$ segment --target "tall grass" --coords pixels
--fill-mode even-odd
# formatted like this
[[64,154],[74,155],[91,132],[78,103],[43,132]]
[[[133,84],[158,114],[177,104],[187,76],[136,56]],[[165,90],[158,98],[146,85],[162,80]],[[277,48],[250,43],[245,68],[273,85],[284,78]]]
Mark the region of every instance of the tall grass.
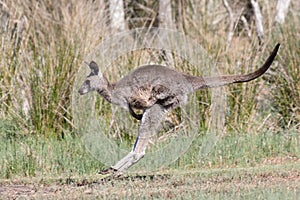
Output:
[[299,23],[300,19],[300,15],[294,15],[289,19],[291,24],[282,25],[277,27],[279,32],[281,32],[280,39],[284,45],[281,50],[279,61],[275,72],[277,76],[271,79],[272,88],[271,92],[273,99],[273,107],[272,105],[273,112],[278,114],[277,121],[277,126],[284,129],[288,129],[295,128],[299,130],[300,126],[300,79],[299,81],[300,73],[300,40],[299,38],[300,26],[290,26],[293,24]]
[[[84,58],[103,38],[108,37],[110,33],[107,23],[106,5],[101,1],[78,2],[74,1],[60,1],[55,4],[45,1],[17,1],[8,2],[2,6],[2,19],[7,19],[2,22],[1,45],[2,49],[0,75],[0,114],[1,118],[11,118],[27,133],[32,133],[62,136],[64,130],[73,130],[71,111],[71,99],[72,85],[78,69]],[[267,107],[273,106],[273,112],[281,117],[278,121],[278,127],[291,127],[290,123],[296,126],[299,122],[299,82],[297,78],[299,74],[298,45],[298,26],[292,26],[300,21],[297,13],[293,15],[282,28],[282,32],[274,31],[276,26],[272,25],[272,18],[273,12],[266,12],[265,19],[266,31],[271,33],[265,37],[266,45],[260,50],[256,49],[258,43],[254,31],[252,38],[247,41],[243,35],[236,35],[230,47],[226,47],[227,29],[226,20],[220,20],[214,25],[215,18],[226,17],[225,9],[217,4],[203,5],[207,9],[203,10],[201,6],[205,3],[198,3],[187,1],[183,4],[188,5],[184,11],[185,17],[180,22],[187,36],[199,41],[216,62],[218,74],[231,74],[246,73],[254,70],[263,62],[276,41],[282,41],[282,47],[277,58],[278,64],[275,74],[270,77],[273,81],[272,85],[281,85],[271,90],[267,96],[262,98],[271,99]],[[261,92],[266,90],[266,82],[262,79],[250,83],[232,86],[224,90],[227,95],[224,105],[228,104],[226,126],[228,130],[248,131],[257,125],[257,116],[265,116],[259,111],[258,99]],[[183,68],[179,61],[180,70],[197,75],[201,75],[195,70],[198,66]],[[132,59],[123,64],[125,68],[139,65],[140,59]],[[201,102],[211,103],[210,96],[199,92],[198,97]],[[213,116],[201,109],[198,113],[208,120]],[[213,8],[217,7],[225,12],[218,12]],[[145,56],[138,53],[133,56]],[[271,37],[274,43],[268,42]],[[203,99],[203,95],[208,97]],[[202,38],[198,39],[200,34]]]
[[0,114],[2,118],[11,118],[27,132],[49,135],[54,134],[60,135],[64,129],[71,130],[72,126],[70,111],[72,84],[83,55],[87,54],[93,46],[98,43],[105,31],[104,5],[99,2],[93,2],[60,1],[53,4],[51,2],[39,1],[10,1],[2,7],[2,15],[6,14],[10,16],[7,20],[7,28],[1,33],[2,38],[1,43],[2,48],[0,73],[1,79],[0,95],[1,99],[1,112]]

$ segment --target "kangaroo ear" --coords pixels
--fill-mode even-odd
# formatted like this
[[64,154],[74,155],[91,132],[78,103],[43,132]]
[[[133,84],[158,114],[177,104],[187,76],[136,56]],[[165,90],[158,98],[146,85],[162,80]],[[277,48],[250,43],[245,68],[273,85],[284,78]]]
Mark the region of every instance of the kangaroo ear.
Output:
[[91,61],[89,65],[90,68],[93,74],[94,73],[96,75],[98,75],[99,71],[99,68],[96,62],[92,61]]
[[98,75],[99,71],[99,68],[96,62],[92,61],[88,64],[86,61],[85,63],[90,67],[91,71],[92,74],[97,75]]

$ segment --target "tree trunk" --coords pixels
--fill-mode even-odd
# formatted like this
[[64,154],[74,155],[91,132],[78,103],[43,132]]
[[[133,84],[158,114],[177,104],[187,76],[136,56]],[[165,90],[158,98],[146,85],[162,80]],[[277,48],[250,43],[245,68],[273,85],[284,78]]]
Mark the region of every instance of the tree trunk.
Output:
[[173,29],[175,28],[174,23],[172,19],[172,15],[171,0],[160,0],[159,3],[159,27],[162,28],[168,28]]
[[124,31],[126,26],[125,25],[125,16],[124,11],[123,0],[109,0],[109,8],[110,20],[111,30],[114,31]]
[[264,32],[262,20],[262,16],[259,5],[257,1],[258,0],[251,0],[251,4],[253,9],[255,18],[256,32],[258,37],[259,43],[260,44],[262,44],[262,40],[264,36]]
[[289,0],[278,0],[276,9],[277,11],[276,18],[275,16],[275,21],[280,24],[283,24],[285,22],[285,18],[288,12],[289,5],[291,1]]
[[[158,15],[159,21],[159,28],[162,28],[175,29],[175,25],[173,21],[172,16],[171,0],[160,0],[159,3],[159,11]],[[174,66],[174,61],[171,53],[164,50],[160,50],[160,52],[159,52],[161,57],[166,63],[166,65],[170,66]]]

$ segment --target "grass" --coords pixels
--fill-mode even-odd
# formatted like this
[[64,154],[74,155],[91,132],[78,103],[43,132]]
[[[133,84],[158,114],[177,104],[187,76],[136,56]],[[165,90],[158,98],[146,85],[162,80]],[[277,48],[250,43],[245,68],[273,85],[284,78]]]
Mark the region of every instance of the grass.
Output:
[[[243,199],[248,196],[251,197],[256,195],[262,199],[274,197],[281,195],[287,198],[291,198],[295,197],[295,192],[299,192],[299,171],[298,169],[299,163],[294,164],[273,166],[267,166],[240,168],[217,169],[211,170],[203,169],[205,170],[172,171],[168,171],[162,174],[157,174],[153,176],[147,176],[138,182],[133,174],[126,179],[113,181],[116,188],[109,193],[114,197],[137,198],[148,198],[146,197],[162,199],[169,198],[179,199],[177,198],[192,199],[196,198],[199,199],[211,199],[220,198],[231,199],[235,197]],[[106,189],[112,189],[104,183],[98,195],[102,198],[104,197],[109,198]],[[279,180],[284,177],[288,177],[292,179],[285,185]],[[129,186],[123,193],[118,190],[128,183],[132,184],[130,188]],[[296,182],[293,188],[285,187]],[[277,178],[277,182],[273,180]],[[290,174],[286,173],[288,170]]]
[[276,165],[272,164],[255,167],[238,168],[218,169],[201,169],[184,171],[182,170],[170,170],[158,173],[138,174],[130,174],[122,178],[110,180],[101,180],[101,176],[64,176],[57,178],[35,178],[31,179],[21,178],[7,182],[3,181],[0,182],[0,191],[4,197],[29,197],[35,199],[44,198],[67,199],[90,198],[97,199],[167,199],[250,199],[298,199],[300,191],[300,168],[299,162],[287,162]]
[[[0,143],[1,147],[0,154],[0,175],[1,179],[9,179],[19,177],[58,177],[62,175],[77,176],[93,174],[104,167],[102,164],[88,153],[80,137],[70,134],[65,134],[65,138],[60,140],[39,135],[32,135],[30,136],[18,134],[14,136],[18,131],[10,122],[1,122]],[[291,131],[274,134],[270,133],[256,134],[231,134],[219,139],[218,143],[207,155],[198,157],[201,144],[201,138],[197,138],[187,152],[174,163],[169,166],[172,169],[190,169],[205,168],[252,167],[264,162],[269,159],[282,159],[295,160],[299,159],[300,146],[299,135],[297,131]]]
[[[200,164],[195,163],[197,167],[201,168],[206,167],[234,167],[249,167],[254,166],[268,158],[277,158],[290,156],[293,157],[298,158],[300,153],[299,144],[299,136],[298,132],[288,132],[290,133],[285,132],[274,134],[270,133],[254,134],[232,134],[219,139],[218,142],[211,152],[205,157],[202,156],[198,157],[194,154],[200,153],[197,150],[201,144],[199,142],[195,142],[187,153],[180,158],[183,163],[186,158],[188,160],[192,158],[197,159]],[[185,168],[184,164],[182,167]]]
[[[10,17],[5,28],[1,34],[1,46],[3,50],[0,56],[0,117],[4,119],[13,119],[24,132],[32,134],[42,134],[49,136],[63,137],[65,130],[72,132],[74,128],[71,103],[73,84],[79,68],[86,56],[93,51],[99,43],[110,36],[106,12],[107,6],[102,2],[97,4],[92,1],[85,2],[63,1],[53,5],[49,2],[21,1],[21,0],[7,2],[3,9]],[[299,121],[299,95],[298,91],[299,85],[298,76],[299,78],[298,39],[299,27],[293,24],[299,24],[299,16],[293,11],[283,26],[273,25],[273,9],[276,5],[271,3],[269,12],[265,12],[265,24],[266,32],[265,45],[258,48],[255,32],[249,40],[242,35],[236,35],[230,46],[226,46],[227,26],[226,20],[221,20],[213,26],[214,19],[220,17],[226,19],[224,12],[211,11],[210,5],[219,9],[217,1],[207,6],[205,2],[194,3],[186,0],[185,18],[180,22],[186,36],[203,46],[207,53],[216,64],[218,74],[229,74],[244,73],[252,71],[263,61],[275,43],[279,42],[283,43],[275,63],[271,66],[275,70],[274,74],[268,77],[268,81],[261,79],[253,82],[224,89],[225,96],[221,105],[228,105],[221,110],[226,114],[226,120],[225,127],[228,132],[237,130],[247,132],[257,126],[257,116],[265,116],[266,113],[260,111],[272,112],[274,117],[266,123],[266,128],[273,127],[277,129],[298,127]],[[155,59],[155,50],[147,55],[138,51],[128,53],[127,58],[117,58],[114,63],[117,67],[107,73],[109,78],[122,76],[131,69],[139,65],[151,62],[160,63],[161,59]],[[195,94],[200,102],[207,104],[199,109],[199,116],[203,116],[203,129],[210,127],[209,122],[215,118],[207,111],[210,103],[214,103],[218,99],[204,92]],[[175,59],[176,68],[195,75],[200,75],[201,67],[206,68],[214,75],[209,66],[200,62],[204,66],[191,66],[185,65],[185,61]],[[102,112],[107,114],[109,108],[104,108]],[[264,100],[261,106],[258,102],[259,98]],[[267,96],[261,96],[261,91]],[[260,107],[267,108],[262,111]]]
[[12,136],[11,132],[1,132],[0,139],[1,137],[1,148],[0,152],[1,162],[1,178],[8,179],[16,177],[35,177],[60,176],[61,174],[80,175],[94,173],[101,167],[101,164],[87,153],[79,137],[72,136],[71,134],[66,134],[64,139],[59,140],[55,138],[48,138],[44,136],[28,136],[24,135]]

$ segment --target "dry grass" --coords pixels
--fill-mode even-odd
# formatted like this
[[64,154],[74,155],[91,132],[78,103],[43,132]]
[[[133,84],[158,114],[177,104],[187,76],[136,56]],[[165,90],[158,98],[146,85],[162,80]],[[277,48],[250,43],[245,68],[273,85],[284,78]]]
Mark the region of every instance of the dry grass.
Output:
[[59,1],[55,3],[44,1],[10,1],[3,5],[2,10],[2,15],[9,15],[6,28],[2,33],[2,45],[1,65],[0,69],[1,75],[0,99],[2,103],[0,112],[1,118],[11,118],[23,128],[25,132],[31,132],[45,134],[62,133],[65,128],[70,130],[71,122],[70,111],[72,84],[80,63],[82,62],[82,56],[87,54],[102,38],[106,31],[105,26],[106,19],[104,15],[104,7],[102,1],[92,3],[91,1],[84,2],[68,1]]
[[[90,52],[105,38],[111,34],[108,26],[107,7],[103,1],[59,1],[54,3],[49,1],[9,1],[2,4],[2,27],[0,81],[0,117],[13,120],[26,133],[43,133],[41,134],[63,136],[65,130],[73,130],[71,110],[71,101],[72,85],[78,69],[86,55]],[[277,28],[273,23],[275,3],[271,2],[262,5],[262,10],[264,14],[265,36],[265,45],[257,50],[258,42],[254,30],[248,39],[240,28],[235,29],[235,35],[230,46],[226,46],[228,24],[226,10],[222,4],[215,1],[209,3],[203,2],[183,1],[183,8],[175,7],[178,26],[189,37],[201,43],[211,57],[216,61],[218,74],[239,73],[244,73],[252,71],[260,64],[276,42],[282,42],[282,47],[279,53],[277,68],[274,75],[269,78],[275,81],[271,85],[281,84],[283,89],[275,86],[274,93],[269,91],[264,92],[267,96],[260,97],[260,92],[266,90],[266,82],[261,79],[252,83],[230,87],[224,90],[228,96],[226,102],[228,106],[226,120],[227,130],[249,130],[257,126],[258,116],[267,117],[259,110],[262,106],[268,115],[271,111],[267,108],[273,108],[274,113],[279,115],[278,123],[271,121],[269,126],[288,127],[292,128],[298,126],[299,118],[299,105],[297,101],[300,95],[296,92],[299,85],[297,81],[299,63],[297,59],[292,62],[288,62],[290,57],[298,58],[297,43],[291,39],[299,38],[297,34],[299,26],[292,26],[300,21],[294,10],[284,26],[280,28],[285,32],[276,32]],[[137,52],[129,56],[130,59],[123,63],[125,69],[131,68],[147,58],[137,59],[144,55]],[[288,104],[286,93],[290,91],[294,91],[290,108],[286,108]],[[194,68],[187,67],[184,71],[193,74],[199,74]],[[203,119],[210,121],[210,113],[201,111],[204,115]],[[183,9],[184,16],[178,16],[177,9]],[[241,8],[237,5],[233,5],[234,11],[238,13]],[[258,103],[258,99],[268,99],[262,105]],[[211,102],[209,94],[203,101]],[[275,106],[271,105],[271,99],[276,99]],[[288,67],[281,75],[282,69]],[[142,17],[139,20],[150,20]],[[179,62],[179,68],[183,69]],[[199,92],[199,96],[204,94]]]
[[18,179],[0,183],[0,193],[2,197],[17,198],[23,197],[35,199],[43,198],[68,199],[88,198],[99,199],[180,199],[213,199],[217,198],[226,199],[254,199],[298,199],[300,192],[300,180],[299,161],[297,162],[282,162],[275,165],[261,165],[257,167],[249,168],[245,168],[187,171],[168,171],[163,173],[151,174],[132,174],[121,178],[113,179],[103,179],[99,176],[81,177],[63,177],[59,179]]

